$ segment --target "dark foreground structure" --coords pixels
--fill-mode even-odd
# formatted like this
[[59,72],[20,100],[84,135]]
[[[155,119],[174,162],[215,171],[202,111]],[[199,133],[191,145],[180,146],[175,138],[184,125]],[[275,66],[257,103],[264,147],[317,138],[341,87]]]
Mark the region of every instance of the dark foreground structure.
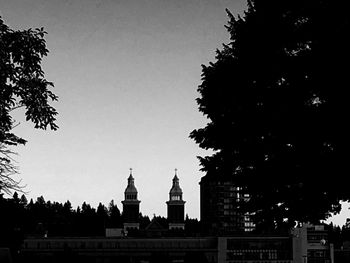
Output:
[[170,237],[148,238],[135,237],[101,238],[96,237],[92,238],[27,238],[24,242],[18,261],[23,262],[101,262],[105,263],[116,262],[150,263],[155,262],[176,262],[241,263],[339,263],[334,260],[333,245],[328,243],[327,233],[322,226],[314,226],[306,225],[300,228],[293,229],[288,235],[264,236],[259,236],[249,233],[239,236],[203,237]]

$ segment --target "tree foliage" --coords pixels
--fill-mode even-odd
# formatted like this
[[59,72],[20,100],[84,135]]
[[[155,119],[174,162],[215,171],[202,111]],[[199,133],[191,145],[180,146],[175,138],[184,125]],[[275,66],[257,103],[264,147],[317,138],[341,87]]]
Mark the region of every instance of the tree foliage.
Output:
[[251,197],[237,208],[254,213],[256,222],[263,226],[293,225],[297,222],[317,222],[328,217],[331,213],[341,211],[340,200],[349,200],[350,194],[345,183],[346,178],[345,155],[348,143],[348,134],[346,109],[348,100],[345,92],[349,85],[347,64],[349,60],[349,5],[347,1],[315,0],[299,0],[273,1],[251,0],[243,17],[235,17],[228,11],[229,21],[226,27],[230,35],[231,42],[216,52],[216,61],[202,67],[202,83],[198,89],[200,96],[197,100],[200,110],[209,120],[205,127],[193,131],[190,135],[201,148],[215,150],[212,155],[199,158],[203,170],[209,178],[229,177]]
[[0,186],[6,191],[15,190],[19,190],[19,185],[11,176],[18,172],[11,157],[13,153],[11,147],[26,143],[25,139],[20,137],[13,132],[13,129],[18,123],[12,116],[13,111],[19,108],[24,108],[26,121],[30,121],[34,123],[34,127],[38,129],[45,129],[49,126],[51,130],[55,130],[59,127],[55,124],[57,112],[48,102],[57,100],[57,96],[49,89],[53,87],[53,83],[46,80],[41,66],[42,58],[48,54],[44,37],[46,33],[43,28],[38,29],[18,30],[10,29],[3,21],[0,16]]

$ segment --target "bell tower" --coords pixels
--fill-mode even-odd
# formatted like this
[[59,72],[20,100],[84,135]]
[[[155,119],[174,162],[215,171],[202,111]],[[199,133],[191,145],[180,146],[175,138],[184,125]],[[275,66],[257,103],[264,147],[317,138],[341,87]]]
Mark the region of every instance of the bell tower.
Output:
[[169,193],[169,201],[165,202],[167,203],[167,213],[169,225],[169,229],[184,229],[185,226],[184,221],[184,207],[185,201],[182,200],[182,193],[183,195],[182,189],[181,189],[179,184],[179,180],[177,176],[177,169],[175,169],[175,175],[173,179],[173,184],[171,189]]
[[133,228],[139,229],[139,205],[140,201],[136,198],[138,193],[136,188],[134,184],[134,179],[132,175],[132,170],[130,167],[130,174],[128,180],[128,184],[126,188],[124,193],[125,197],[124,201],[122,201],[123,207],[123,212],[124,230],[130,229]]

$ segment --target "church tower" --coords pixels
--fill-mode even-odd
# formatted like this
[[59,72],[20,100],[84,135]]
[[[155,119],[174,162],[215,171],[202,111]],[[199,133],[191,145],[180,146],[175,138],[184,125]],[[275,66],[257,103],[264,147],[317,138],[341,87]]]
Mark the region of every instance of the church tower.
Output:
[[182,193],[183,195],[182,189],[181,189],[179,184],[179,180],[177,176],[177,169],[175,169],[175,175],[173,179],[173,184],[171,189],[169,193],[169,201],[165,202],[167,203],[167,213],[169,225],[169,229],[184,229],[185,226],[184,221],[184,207],[185,201],[182,200]]
[[132,169],[130,169],[130,175],[128,179],[128,184],[126,188],[124,193],[125,197],[124,201],[122,201],[123,207],[123,212],[124,230],[130,229],[133,228],[139,229],[139,205],[140,201],[136,198],[138,193],[136,188],[134,184],[134,179],[132,175]]

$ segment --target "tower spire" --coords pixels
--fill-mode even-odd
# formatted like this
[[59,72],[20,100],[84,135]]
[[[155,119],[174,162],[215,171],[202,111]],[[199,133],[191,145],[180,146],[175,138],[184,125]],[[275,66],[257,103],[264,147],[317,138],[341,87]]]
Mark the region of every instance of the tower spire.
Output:
[[139,224],[138,220],[139,214],[139,204],[140,202],[137,197],[138,193],[134,183],[134,179],[132,175],[132,168],[130,168],[130,174],[128,180],[128,184],[126,188],[124,193],[125,197],[124,201],[122,201],[123,207],[124,226],[124,230],[127,230],[129,228],[139,228]]
[[179,183],[179,179],[177,176],[177,168],[175,168],[175,174],[172,180],[173,183],[169,193],[169,201],[165,202],[167,203],[168,217],[169,225],[169,229],[184,229],[184,207],[185,201],[183,201],[182,196],[183,193],[181,188],[180,187]]

